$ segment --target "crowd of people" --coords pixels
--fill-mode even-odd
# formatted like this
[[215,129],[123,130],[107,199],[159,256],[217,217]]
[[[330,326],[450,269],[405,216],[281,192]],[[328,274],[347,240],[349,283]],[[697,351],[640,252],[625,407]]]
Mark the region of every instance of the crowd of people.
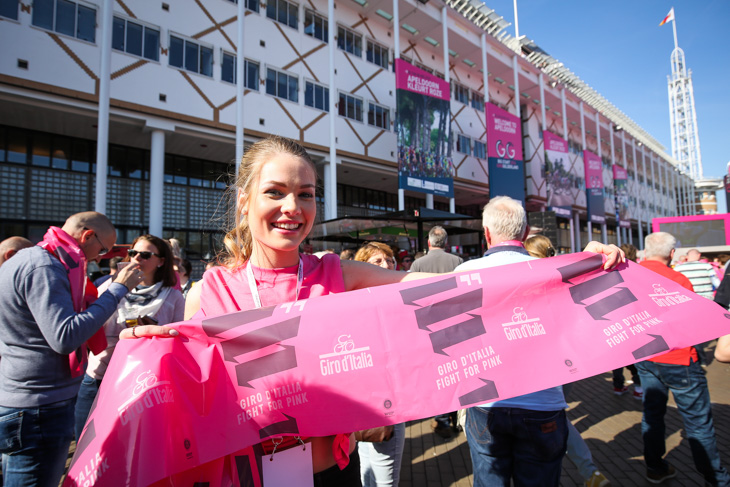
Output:
[[[381,242],[369,242],[356,249],[310,255],[299,251],[316,218],[317,173],[311,158],[298,143],[276,136],[254,143],[243,156],[235,183],[234,226],[225,234],[223,251],[210,260],[202,279],[193,284],[190,261],[184,260],[179,242],[150,235],[137,236],[124,259],[110,262],[110,275],[89,283],[85,264],[100,260],[117,243],[113,222],[98,212],[73,214],[61,227],[51,227],[38,246],[17,238],[0,243],[0,447],[4,485],[58,485],[71,441],[82,436],[87,418],[119,339],[141,339],[154,336],[175,338],[180,332],[166,325],[185,319],[208,317],[336,293],[556,256],[554,245],[545,236],[531,236],[523,204],[508,197],[493,197],[483,210],[483,229],[488,249],[484,255],[467,261],[448,252],[448,234],[442,226],[433,226],[428,237],[428,252],[420,257]],[[558,486],[565,452],[585,478],[586,485],[607,487],[609,481],[594,463],[589,449],[565,415],[567,385],[474,406],[463,412],[446,412],[431,421],[434,433],[444,438],[465,430],[473,464],[474,485]],[[716,444],[707,386],[695,346],[636,363],[633,394],[645,404],[642,425],[647,480],[657,484],[677,474],[664,459],[664,420],[668,391],[672,391],[683,418],[697,468],[709,485],[730,485],[730,476],[722,465]],[[272,456],[303,442],[311,446],[313,486],[398,486],[405,438],[404,423],[325,437],[288,437],[262,440],[261,451]],[[728,308],[730,281],[715,282],[703,266],[670,269],[676,243],[671,235],[660,232],[647,236],[643,266],[695,291],[710,279],[710,295],[718,287],[716,301]],[[584,250],[604,254],[606,270],[634,256],[631,249],[591,242]],[[718,360],[730,360],[730,338],[722,337],[715,352]],[[622,369],[615,376],[614,393],[625,393]]]

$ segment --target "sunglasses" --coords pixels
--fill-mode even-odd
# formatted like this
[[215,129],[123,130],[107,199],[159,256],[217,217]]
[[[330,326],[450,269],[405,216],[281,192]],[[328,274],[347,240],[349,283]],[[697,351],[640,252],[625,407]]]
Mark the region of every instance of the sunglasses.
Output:
[[137,251],[133,249],[128,249],[127,253],[130,258],[133,258],[138,255],[143,259],[146,260],[150,259],[153,255],[161,258],[162,256],[158,254],[148,251]]

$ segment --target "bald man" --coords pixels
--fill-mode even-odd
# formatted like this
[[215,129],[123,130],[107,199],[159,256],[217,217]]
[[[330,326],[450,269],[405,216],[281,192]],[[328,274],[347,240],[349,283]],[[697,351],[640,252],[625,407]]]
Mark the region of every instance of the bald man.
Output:
[[20,250],[31,247],[33,246],[32,242],[22,237],[14,236],[6,239],[0,242],[0,267],[6,261],[16,254]]
[[74,435],[74,406],[84,368],[78,361],[85,357],[83,344],[95,334],[115,311],[120,300],[141,281],[142,275],[137,265],[130,265],[119,273],[107,291],[96,299],[86,293],[86,266],[88,261],[98,261],[116,242],[116,231],[107,217],[97,212],[83,212],[69,217],[62,228],[50,227],[43,240],[39,245],[20,252],[0,267],[0,413],[0,441],[3,445],[3,480],[6,485],[22,485],[57,486],[63,473],[70,443]]

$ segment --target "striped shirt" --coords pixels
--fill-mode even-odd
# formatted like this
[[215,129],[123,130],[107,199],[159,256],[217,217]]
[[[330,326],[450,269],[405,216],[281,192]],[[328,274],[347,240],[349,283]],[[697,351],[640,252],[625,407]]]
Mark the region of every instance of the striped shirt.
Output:
[[675,270],[681,273],[689,279],[693,286],[694,292],[706,298],[710,299],[714,299],[714,290],[719,286],[720,282],[711,264],[696,261],[694,262],[687,262],[675,267]]

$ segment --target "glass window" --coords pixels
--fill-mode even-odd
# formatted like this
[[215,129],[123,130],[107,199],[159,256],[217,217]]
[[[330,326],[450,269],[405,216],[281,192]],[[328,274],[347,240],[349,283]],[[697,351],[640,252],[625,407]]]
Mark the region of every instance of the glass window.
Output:
[[142,54],[142,49],[143,39],[142,34],[143,28],[141,25],[130,22],[127,22],[126,37],[126,52],[139,56],[143,55]]
[[478,110],[483,112],[485,109],[485,104],[484,97],[481,93],[474,91],[472,91],[472,95],[471,102],[472,107]]
[[18,21],[18,8],[19,0],[0,0],[0,16],[13,19]]
[[183,51],[184,41],[181,39],[171,35],[170,40],[169,61],[169,65],[181,68],[183,67],[183,63],[184,55]]
[[245,6],[248,9],[255,12],[259,12],[259,1],[257,0],[246,0]]
[[[236,75],[237,59],[235,55],[223,52],[221,66],[221,80],[236,84]],[[259,91],[259,64],[253,61],[245,60],[244,68],[245,80],[244,86],[252,90]]]
[[389,61],[389,49],[377,44],[370,40],[367,40],[367,48],[366,59],[370,62],[387,69]]
[[305,10],[305,18],[304,33],[326,43],[328,42],[328,20],[310,10]]
[[124,147],[116,146],[110,146],[108,150],[108,176],[113,177],[122,177],[126,172],[127,153]]
[[74,36],[75,28],[76,4],[67,0],[57,0],[55,24],[55,31],[70,36]]
[[222,81],[226,81],[232,83],[236,83],[236,57],[230,54],[224,52],[222,55],[221,68],[221,77]]
[[362,36],[342,26],[338,26],[337,44],[339,48],[356,56],[361,57],[362,45]]
[[89,142],[84,140],[76,139],[73,142],[71,168],[73,171],[84,172],[88,172],[95,158],[93,154],[95,153],[95,144]]
[[380,106],[370,101],[368,109],[368,124],[387,130],[389,130],[390,126],[390,110],[386,107]]
[[4,128],[0,126],[0,162],[4,162],[6,153],[5,148],[6,136],[6,132]]
[[245,60],[244,68],[245,74],[245,87],[255,91],[259,91],[259,64],[256,62]]
[[362,122],[363,120],[363,103],[362,99],[356,97],[345,93],[340,93],[339,96],[338,111],[341,116]]
[[76,38],[90,42],[95,42],[96,18],[96,10],[82,5],[78,5],[78,18],[76,33]]
[[155,61],[159,60],[159,31],[155,29],[132,22],[119,17],[114,17],[112,35],[112,47],[117,50],[124,51],[131,54]]
[[170,37],[170,52],[169,59],[170,65],[207,76],[212,77],[213,63],[213,51],[211,47],[202,46],[195,42],[181,39],[172,35]]
[[484,143],[475,140],[474,143],[474,156],[478,158],[485,159],[486,157],[486,146]]
[[125,39],[125,20],[114,16],[112,30],[112,48],[118,50],[124,51]]
[[298,102],[298,78],[295,76],[291,76],[273,69],[269,68],[267,70],[266,89],[267,94],[273,95],[277,97],[289,100],[294,102]]
[[144,48],[143,57],[150,60],[159,61],[159,38],[160,34],[159,31],[145,26],[144,29]]
[[452,83],[454,95],[454,99],[462,103],[467,104],[469,103],[468,89],[456,83]]
[[298,28],[298,5],[291,3],[286,0],[268,0],[267,5],[267,17],[268,17],[278,22],[296,29]]
[[458,135],[457,140],[457,145],[456,150],[461,153],[471,155],[470,138],[464,135]]
[[53,30],[53,16],[55,0],[34,0],[32,10],[32,24],[35,26],[46,29]]
[[33,142],[31,158],[31,164],[42,167],[50,167],[50,135],[37,133],[33,137]]
[[13,163],[26,164],[28,159],[28,137],[27,132],[18,130],[8,130],[8,146],[7,161]]
[[305,105],[311,107],[319,109],[329,113],[329,90],[327,87],[308,81],[305,84]]

